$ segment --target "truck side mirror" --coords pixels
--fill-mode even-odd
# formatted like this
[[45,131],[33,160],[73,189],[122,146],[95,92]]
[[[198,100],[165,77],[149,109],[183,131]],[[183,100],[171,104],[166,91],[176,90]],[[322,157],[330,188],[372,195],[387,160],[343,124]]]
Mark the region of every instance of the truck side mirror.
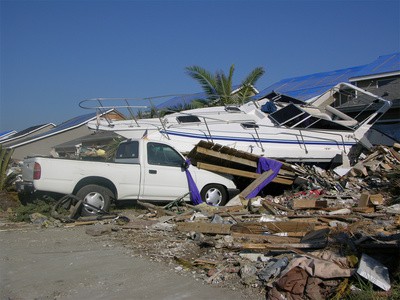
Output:
[[182,168],[186,170],[187,168],[188,170],[189,164],[189,163],[185,161],[183,161],[182,166]]

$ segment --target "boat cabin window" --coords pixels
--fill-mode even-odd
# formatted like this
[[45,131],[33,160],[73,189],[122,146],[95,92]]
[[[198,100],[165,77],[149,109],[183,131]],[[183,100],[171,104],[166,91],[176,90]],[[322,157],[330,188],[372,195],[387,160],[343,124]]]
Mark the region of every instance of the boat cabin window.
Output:
[[239,108],[235,106],[226,106],[225,109],[227,112],[241,112],[240,108]]
[[179,124],[180,123],[197,123],[201,122],[199,118],[197,116],[193,116],[187,115],[189,116],[179,116],[176,118]]
[[305,104],[305,102],[300,100],[296,98],[291,97],[286,95],[277,93],[276,92],[272,92],[266,96],[264,97],[266,98],[273,102],[290,103],[297,104],[302,105],[300,104]]
[[241,123],[241,126],[245,129],[256,129],[260,127],[254,122],[244,122],[246,123]]
[[273,121],[279,125],[283,125],[292,120],[303,115],[307,113],[305,112],[296,106],[292,104],[290,104],[285,107],[270,114],[269,116]]
[[351,131],[351,128],[326,119],[321,119],[320,117],[314,116],[305,111],[298,107],[292,104],[290,104],[285,107],[275,112],[270,114],[269,117],[276,123],[281,126],[286,126],[290,128],[299,128],[322,129],[327,129]]
[[327,129],[338,130],[351,131],[352,129],[343,125],[339,124],[329,120],[321,119],[317,118],[319,119],[307,128],[318,129]]

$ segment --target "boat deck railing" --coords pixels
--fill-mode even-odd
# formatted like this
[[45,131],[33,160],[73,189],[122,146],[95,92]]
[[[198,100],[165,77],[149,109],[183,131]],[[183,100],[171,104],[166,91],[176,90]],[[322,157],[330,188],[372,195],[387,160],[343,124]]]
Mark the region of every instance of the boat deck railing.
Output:
[[[206,136],[210,141],[214,142],[213,136],[210,125],[211,122],[232,123],[243,123],[243,121],[226,119],[198,114],[190,113],[186,111],[174,110],[170,109],[162,104],[167,101],[175,98],[185,100],[193,99],[193,95],[183,94],[178,95],[168,95],[143,98],[96,98],[83,100],[79,104],[80,108],[96,110],[98,116],[102,116],[106,121],[110,127],[113,125],[112,121],[106,114],[112,109],[120,111],[127,112],[131,120],[135,122],[137,127],[141,126],[138,120],[142,115],[153,117],[157,117],[163,129],[162,131],[166,138],[170,139],[166,125],[162,118],[166,114],[179,112],[180,115],[195,116],[203,121],[206,130]],[[391,106],[391,102],[366,91],[351,85],[341,83],[341,87],[351,88],[370,97],[375,97],[374,103],[379,102],[383,105],[378,110],[362,120],[356,120],[367,108],[360,112],[357,116],[351,119],[359,122],[357,125],[349,127],[349,131],[337,130],[332,130],[321,128],[303,128],[295,126],[287,127],[281,126],[284,128],[295,130],[293,133],[285,132],[289,135],[294,135],[297,140],[299,145],[308,153],[306,136],[323,133],[325,135],[336,136],[332,140],[337,141],[339,146],[346,152],[346,139],[349,134],[356,138],[355,132],[363,125],[372,126]],[[252,135],[257,146],[264,152],[262,139],[260,136],[260,127],[274,127],[261,122],[256,124],[257,126],[249,127],[246,129],[253,129],[254,133]],[[319,103],[323,105],[329,106],[327,97],[332,95],[325,94],[321,96],[311,103],[312,106]],[[190,102],[182,102],[187,104]]]

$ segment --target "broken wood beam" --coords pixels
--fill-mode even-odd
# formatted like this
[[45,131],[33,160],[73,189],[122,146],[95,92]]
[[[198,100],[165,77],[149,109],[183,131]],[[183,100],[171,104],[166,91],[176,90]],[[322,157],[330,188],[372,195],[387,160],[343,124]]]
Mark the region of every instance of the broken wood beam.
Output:
[[240,164],[250,166],[256,168],[257,168],[257,163],[258,162],[247,159],[228,154],[223,153],[209,149],[197,146],[196,151],[199,153],[203,154],[217,158],[224,160],[231,161],[233,161]]
[[256,178],[260,176],[260,174],[253,172],[245,171],[237,169],[220,166],[208,164],[206,163],[198,162],[197,165],[198,168],[216,172],[224,173],[243,177],[256,179]]
[[[259,178],[260,174],[253,172],[240,170],[238,169],[231,168],[215,165],[199,162],[197,164],[197,168],[216,172],[234,175],[242,177],[250,178],[254,179]],[[293,183],[293,179],[283,178],[279,175],[273,179],[272,182],[288,185],[290,185]]]
[[138,199],[137,203],[142,206],[146,208],[151,211],[156,212],[158,216],[168,215],[169,216],[177,216],[175,213],[162,208],[162,207],[145,202],[139,201]]
[[280,236],[270,235],[254,234],[235,232],[231,232],[231,236],[236,239],[242,239],[252,241],[266,241],[272,243],[300,243],[301,239],[300,237],[294,237]]
[[288,235],[292,233],[302,233],[294,236],[303,236],[305,233],[315,229],[316,225],[315,223],[300,222],[292,221],[278,221],[276,222],[267,222],[253,223],[247,222],[249,223],[243,223],[232,225],[231,230],[233,232],[260,234],[266,232],[274,233],[278,234],[282,233],[283,234]]
[[230,234],[230,229],[232,225],[230,224],[218,224],[214,223],[194,222],[180,222],[182,223],[178,223],[176,228],[178,231],[185,232],[190,232],[192,231],[201,233],[212,234],[217,234],[226,235]]
[[290,244],[278,243],[274,244],[270,243],[243,243],[235,246],[241,248],[239,249],[250,250],[288,250],[292,251],[292,249],[314,249],[323,248],[326,246],[326,242],[314,242],[310,243],[304,243]]
[[240,196],[244,198],[247,198],[249,195],[251,193],[257,188],[266,180],[274,174],[273,170],[269,170],[261,174],[261,176],[260,176],[244,189],[239,195]]
[[264,208],[265,206],[263,205],[267,204],[276,208],[280,210],[287,211],[287,212],[291,212],[294,211],[290,209],[285,206],[282,205],[271,201],[267,199],[264,199],[261,203]]
[[300,209],[319,208],[326,208],[328,205],[327,200],[308,199],[294,199],[293,205],[293,209]]

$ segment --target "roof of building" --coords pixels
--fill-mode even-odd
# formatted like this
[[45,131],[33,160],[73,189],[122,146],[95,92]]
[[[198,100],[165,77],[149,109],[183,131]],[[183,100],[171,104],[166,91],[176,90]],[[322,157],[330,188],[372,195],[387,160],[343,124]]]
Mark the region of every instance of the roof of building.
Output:
[[51,123],[47,123],[45,124],[37,125],[29,127],[18,132],[2,140],[3,143],[7,143],[13,140],[19,139],[31,134],[33,134],[38,131],[46,128],[47,127],[55,127],[55,124]]
[[394,53],[387,55],[379,56],[376,60],[371,63],[364,66],[358,73],[354,74],[350,81],[354,81],[362,79],[363,77],[380,76],[384,75],[389,76],[396,74],[400,74],[400,52],[396,52],[398,53]]
[[[15,143],[9,143],[5,145],[8,147],[13,148],[21,146],[25,144],[28,144],[35,141],[43,139],[47,137],[55,135],[81,126],[96,118],[98,114],[94,113],[91,113],[75,117],[66,121],[43,133],[28,137],[25,139],[16,141]],[[114,110],[111,109],[104,113],[104,114],[108,113]]]
[[6,130],[8,131],[4,131],[0,132],[0,141],[2,141],[9,138],[10,137],[16,134],[18,132],[14,130]]
[[366,76],[389,74],[400,73],[400,52],[392,54],[381,56],[370,64],[326,72],[317,73],[309,75],[286,79],[276,82],[260,92],[260,93],[252,98],[256,100],[264,97],[273,91],[278,93],[287,95],[304,101],[320,95],[328,90],[340,82],[346,82],[355,81],[354,79],[360,78]]

